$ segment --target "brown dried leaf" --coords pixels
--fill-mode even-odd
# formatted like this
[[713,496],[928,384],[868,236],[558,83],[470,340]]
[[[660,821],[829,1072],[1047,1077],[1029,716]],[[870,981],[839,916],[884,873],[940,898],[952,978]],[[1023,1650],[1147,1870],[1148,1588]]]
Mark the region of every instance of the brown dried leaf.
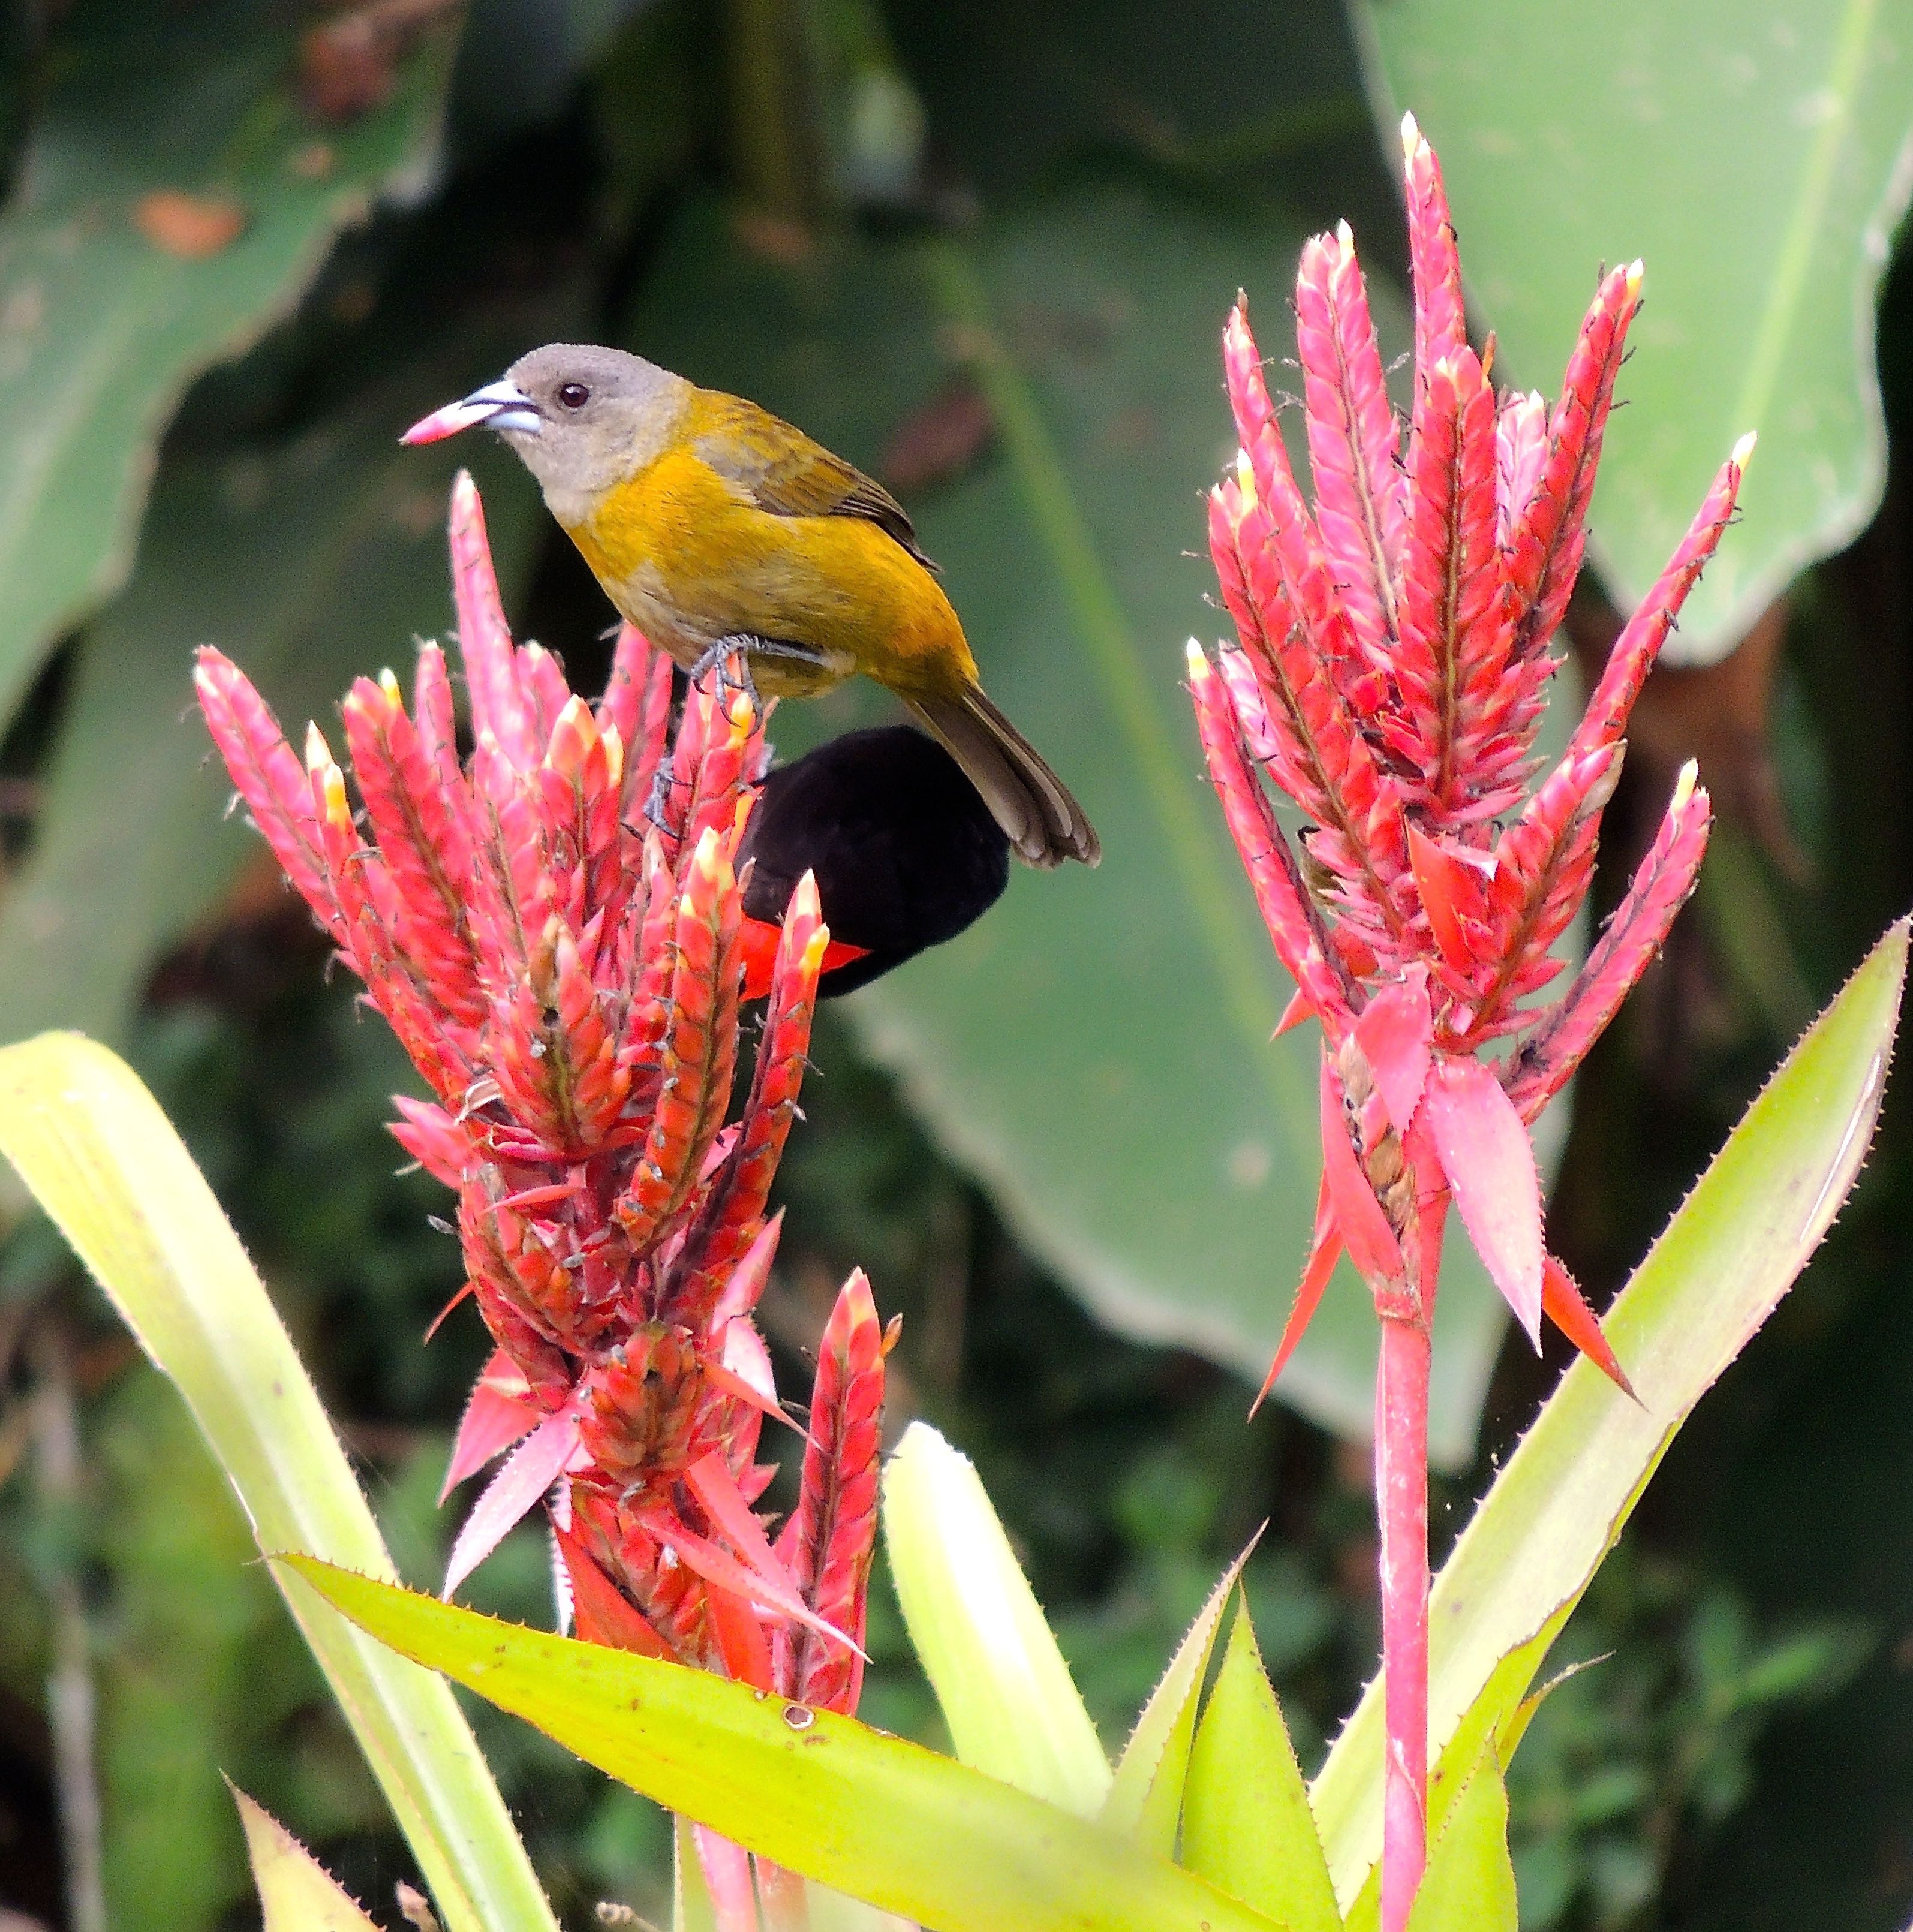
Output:
[[440,1932],[440,1924],[425,1895],[407,1882],[401,1880],[395,1887],[395,1899],[401,1916],[407,1924],[419,1929],[419,1932]]

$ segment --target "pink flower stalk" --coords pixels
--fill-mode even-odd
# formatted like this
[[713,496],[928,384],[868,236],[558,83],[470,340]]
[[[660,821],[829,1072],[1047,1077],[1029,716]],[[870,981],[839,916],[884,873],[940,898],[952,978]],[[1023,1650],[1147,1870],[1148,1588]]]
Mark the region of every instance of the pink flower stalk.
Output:
[[[1447,1211],[1452,1202],[1497,1286],[1536,1344],[1543,1312],[1632,1395],[1596,1318],[1544,1240],[1539,1186],[1527,1129],[1574,1070],[1657,950],[1692,886],[1709,830],[1709,802],[1690,766],[1681,774],[1658,836],[1585,965],[1552,1005],[1533,1003],[1561,969],[1550,951],[1589,890],[1602,812],[1619,778],[1629,712],[1686,596],[1731,517],[1751,436],[1720,470],[1685,540],[1622,634],[1565,755],[1530,792],[1533,742],[1555,662],[1548,649],[1578,573],[1600,445],[1642,279],[1638,262],[1605,276],[1587,314],[1558,398],[1498,393],[1467,338],[1458,260],[1437,159],[1410,117],[1403,124],[1416,322],[1413,409],[1404,449],[1349,230],[1314,238],[1302,254],[1295,302],[1314,506],[1297,487],[1242,302],[1224,331],[1226,379],[1241,445],[1236,472],[1211,495],[1210,547],[1238,640],[1213,664],[1192,640],[1189,678],[1208,764],[1276,952],[1297,988],[1284,1026],[1312,1015],[1321,1024],[1323,1168],[1310,1257],[1263,1392],[1283,1368],[1344,1250],[1367,1280],[1382,1322],[1376,1446],[1387,1732],[1381,1926],[1401,1932],[1425,1864],[1427,1763],[1426,1427],[1431,1329]],[[1297,853],[1276,818],[1263,775],[1310,820]]]
[[737,848],[769,754],[752,700],[711,679],[689,694],[674,732],[671,663],[627,625],[619,636],[608,689],[596,709],[570,692],[557,659],[509,636],[475,488],[461,474],[451,502],[452,574],[475,749],[461,761],[446,660],[435,644],[421,649],[410,712],[391,674],[357,682],[344,704],[344,729],[362,809],[316,726],[302,764],[245,674],[216,651],[203,652],[196,680],[206,722],[257,826],[430,1086],[432,1100],[397,1099],[400,1143],[456,1195],[469,1292],[497,1344],[459,1428],[445,1488],[506,1457],[459,1532],[445,1584],[449,1594],[530,1508],[548,1504],[563,1594],[584,1637],[710,1669],[805,1703],[850,1711],[859,1695],[866,1588],[873,1546],[886,1336],[861,1274],[845,1284],[821,1340],[797,1508],[774,1545],[753,1508],[773,1472],[755,1458],[766,1418],[787,1424],[752,1310],[764,1288],[779,1231],[766,1200],[797,1100],[827,933],[807,875],[783,919],[749,1092],[733,1120],[745,956]]

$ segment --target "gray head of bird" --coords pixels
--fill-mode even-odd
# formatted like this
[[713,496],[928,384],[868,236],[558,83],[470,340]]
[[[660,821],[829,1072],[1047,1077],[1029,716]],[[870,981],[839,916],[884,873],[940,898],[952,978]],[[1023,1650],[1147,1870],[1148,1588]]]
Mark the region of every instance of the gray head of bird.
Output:
[[531,351],[511,365],[503,377],[439,410],[413,426],[400,440],[407,445],[434,442],[472,428],[488,428],[509,443],[539,482],[554,512],[566,521],[580,520],[608,490],[637,472],[670,446],[694,391],[687,380],[627,352],[593,344],[551,344]]

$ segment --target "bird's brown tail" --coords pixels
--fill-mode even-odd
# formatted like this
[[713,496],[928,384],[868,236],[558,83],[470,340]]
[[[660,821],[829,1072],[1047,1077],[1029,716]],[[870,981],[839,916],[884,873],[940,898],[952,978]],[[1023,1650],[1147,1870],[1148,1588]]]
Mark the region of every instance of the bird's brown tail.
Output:
[[1050,869],[1071,857],[1093,867],[1101,861],[1101,842],[1081,808],[1048,765],[979,687],[973,686],[958,696],[906,698],[910,711],[956,759],[1023,860],[1033,866]]

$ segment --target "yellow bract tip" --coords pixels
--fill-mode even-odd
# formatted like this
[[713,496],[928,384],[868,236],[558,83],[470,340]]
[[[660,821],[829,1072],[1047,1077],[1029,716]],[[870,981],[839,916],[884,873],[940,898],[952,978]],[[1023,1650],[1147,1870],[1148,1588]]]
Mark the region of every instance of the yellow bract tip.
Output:
[[1677,814],[1683,811],[1693,796],[1697,788],[1698,761],[1690,758],[1682,766],[1677,776],[1669,808],[1671,813]]
[[1644,262],[1640,258],[1637,258],[1628,266],[1626,274],[1626,284],[1630,295],[1637,295],[1642,284],[1644,276]]
[[377,680],[381,692],[394,710],[403,709],[403,698],[399,682],[392,670],[388,667],[380,670]]
[[324,767],[322,778],[325,811],[327,818],[335,825],[350,826],[350,814],[343,772],[335,763]]
[[715,827],[707,826],[701,834],[693,856],[693,865],[705,878],[715,879],[719,871],[719,839]]
[[1415,115],[1410,111],[1404,114],[1401,126],[1401,139],[1405,154],[1412,158],[1422,140],[1421,131]]
[[820,924],[812,934],[806,944],[801,962],[803,971],[807,975],[813,976],[820,972],[824,956],[830,942],[829,927]]
[[1335,231],[1336,240],[1344,255],[1353,255],[1354,246],[1352,227],[1345,218],[1338,222]]
[[305,747],[305,764],[309,772],[318,772],[334,762],[326,740],[315,722],[309,722]]
[[1731,460],[1737,468],[1744,472],[1758,441],[1758,431],[1749,431],[1737,441],[1731,452]]
[[620,734],[615,724],[608,723],[602,728],[601,738],[605,752],[610,784],[614,789],[621,780],[623,769],[623,746]]
[[1251,459],[1246,450],[1238,448],[1236,461],[1237,482],[1243,499],[1242,508],[1245,510],[1254,508],[1258,501]]
[[1212,668],[1199,640],[1192,635],[1186,642],[1185,650],[1189,676],[1193,680],[1199,680],[1212,674]]

